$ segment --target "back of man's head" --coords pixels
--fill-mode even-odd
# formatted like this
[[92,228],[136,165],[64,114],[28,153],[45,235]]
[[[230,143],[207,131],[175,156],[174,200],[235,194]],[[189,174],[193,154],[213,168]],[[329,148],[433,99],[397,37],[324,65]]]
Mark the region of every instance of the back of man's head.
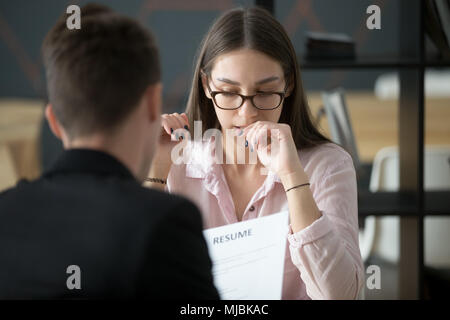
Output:
[[46,71],[49,100],[57,119],[64,129],[69,138],[85,137],[97,132],[108,132],[118,127],[137,106],[147,87],[160,81],[161,74],[158,50],[154,39],[150,32],[133,19],[117,14],[105,6],[94,4],[90,4],[81,8],[81,29],[68,29],[66,25],[67,14],[63,14],[44,39],[42,50]]

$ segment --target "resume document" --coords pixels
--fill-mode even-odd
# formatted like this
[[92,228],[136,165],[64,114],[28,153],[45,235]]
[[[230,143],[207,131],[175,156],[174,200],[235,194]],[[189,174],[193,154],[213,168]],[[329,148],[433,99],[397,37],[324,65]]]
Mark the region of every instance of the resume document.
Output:
[[213,271],[214,283],[219,292],[221,299],[228,300],[255,300],[259,299],[270,300],[277,300],[281,299],[285,254],[288,229],[288,210],[268,216],[204,230],[204,234],[208,247],[209,253],[213,263]]

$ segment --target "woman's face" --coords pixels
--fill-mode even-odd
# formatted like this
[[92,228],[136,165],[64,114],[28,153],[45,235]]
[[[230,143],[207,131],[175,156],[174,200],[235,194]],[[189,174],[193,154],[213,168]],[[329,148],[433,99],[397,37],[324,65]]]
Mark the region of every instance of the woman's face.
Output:
[[[260,52],[249,49],[240,49],[219,56],[216,60],[209,77],[203,76],[202,79],[204,92],[209,99],[212,99],[207,84],[212,91],[223,91],[233,93],[239,93],[247,96],[259,93],[278,92],[284,92],[286,84],[283,71],[281,65],[270,57]],[[265,121],[278,122],[283,107],[282,103],[278,108],[271,110],[261,110],[254,107],[250,99],[246,99],[240,108],[233,110],[224,110],[219,108],[213,101],[217,117],[221,125],[222,131],[228,129],[243,128],[257,121]]]

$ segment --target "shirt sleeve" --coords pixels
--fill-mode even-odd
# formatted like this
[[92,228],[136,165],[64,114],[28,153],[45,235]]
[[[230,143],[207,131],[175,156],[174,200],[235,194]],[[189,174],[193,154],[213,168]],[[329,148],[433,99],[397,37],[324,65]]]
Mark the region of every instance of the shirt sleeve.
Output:
[[347,158],[329,166],[323,176],[318,180],[313,192],[313,195],[322,216],[306,228],[296,233],[290,232],[288,236],[290,253],[293,262],[299,270],[307,291],[308,296],[313,299],[356,299],[360,296],[364,281],[363,263],[360,253],[358,241],[358,220],[356,176],[351,158]]

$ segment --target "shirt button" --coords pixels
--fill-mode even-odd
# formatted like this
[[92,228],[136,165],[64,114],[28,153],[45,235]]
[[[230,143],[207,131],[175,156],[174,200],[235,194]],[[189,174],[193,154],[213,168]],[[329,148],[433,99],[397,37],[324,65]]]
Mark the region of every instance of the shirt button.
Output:
[[255,207],[253,205],[249,208],[249,212],[250,210],[251,212],[255,210]]

